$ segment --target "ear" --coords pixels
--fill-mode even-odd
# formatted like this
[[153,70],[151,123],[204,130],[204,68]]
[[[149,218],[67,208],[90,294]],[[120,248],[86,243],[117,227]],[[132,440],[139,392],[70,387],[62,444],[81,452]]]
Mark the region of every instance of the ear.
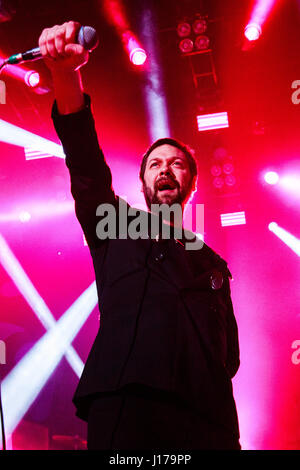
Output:
[[197,188],[197,176],[194,176],[192,181],[191,190],[191,191],[195,191]]

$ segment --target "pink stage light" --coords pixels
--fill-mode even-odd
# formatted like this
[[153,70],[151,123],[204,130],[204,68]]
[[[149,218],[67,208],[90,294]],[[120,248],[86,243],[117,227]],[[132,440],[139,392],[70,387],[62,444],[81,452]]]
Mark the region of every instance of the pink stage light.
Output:
[[[49,93],[50,89],[46,86],[42,87],[38,85],[40,85],[40,76],[38,72],[34,70],[29,70],[19,65],[12,65],[8,64],[1,70],[1,74],[6,75],[23,82],[29,87],[33,89],[36,93],[41,94]],[[0,56],[0,60],[5,58],[2,53]]]
[[29,222],[31,218],[31,214],[27,211],[22,211],[19,215],[19,220],[23,223]]
[[286,193],[290,193],[293,197],[299,198],[300,196],[300,174],[293,173],[289,174],[281,175],[279,183],[280,188],[284,190]]
[[261,35],[263,26],[271,12],[277,0],[255,0],[250,16],[250,18],[244,30],[244,34],[248,41],[253,41],[258,40]]
[[44,152],[41,150],[37,150],[33,148],[27,147],[25,147],[24,150],[25,157],[26,161],[37,159],[48,158],[54,157],[53,155],[46,152]]
[[104,13],[107,19],[115,28],[117,32],[121,38],[124,48],[128,55],[131,62],[135,65],[140,66],[144,64],[147,58],[147,55],[144,49],[139,42],[133,32],[130,28],[129,22],[126,16],[125,10],[123,4],[120,0],[103,0],[102,6]]
[[228,213],[222,214],[220,215],[222,227],[227,226],[239,225],[246,224],[246,218],[245,213],[246,212],[242,211],[240,212]]
[[279,180],[279,176],[277,172],[273,171],[269,171],[265,173],[264,178],[265,182],[271,185],[273,185],[277,184]]
[[294,252],[299,256],[300,256],[300,240],[286,230],[281,227],[275,222],[271,222],[268,226],[269,230],[272,232],[282,241]]
[[130,52],[130,61],[135,65],[139,66],[144,64],[147,58],[147,55],[144,49],[140,48],[137,47]]
[[62,146],[39,136],[5,121],[0,119],[0,142],[5,142],[14,145],[26,148],[29,148],[40,151],[47,154],[61,158],[65,158],[64,152]]
[[135,36],[132,31],[128,30],[122,33],[122,42],[131,62],[135,65],[142,65],[146,62],[147,56],[146,51],[142,48],[139,42]]
[[198,130],[201,131],[211,130],[223,128],[228,128],[229,126],[228,116],[227,112],[222,112],[218,113],[202,115],[197,115]]
[[24,80],[27,86],[33,88],[37,86],[40,82],[40,76],[38,72],[33,71],[29,71],[25,73]]

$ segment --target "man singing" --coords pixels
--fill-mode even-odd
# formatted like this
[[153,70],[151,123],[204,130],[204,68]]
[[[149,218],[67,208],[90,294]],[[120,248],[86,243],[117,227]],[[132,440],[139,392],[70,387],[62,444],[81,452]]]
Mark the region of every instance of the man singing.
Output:
[[[79,68],[88,62],[89,53],[74,41],[80,24],[70,21],[59,26],[44,29],[38,42],[45,62],[52,74],[56,97],[52,111],[54,125],[63,146],[71,179],[71,189],[75,202],[76,214],[86,237],[94,264],[100,311],[100,327],[89,355],[73,400],[79,417],[88,422],[88,449],[166,450],[201,449],[240,449],[238,421],[231,382],[239,367],[239,351],[237,327],[231,302],[229,280],[231,276],[225,261],[202,242],[197,249],[188,249],[188,232],[177,235],[178,219],[163,220],[156,235],[144,230],[139,238],[121,235],[120,198],[113,192],[111,173],[98,143],[89,96],[83,92]],[[143,213],[152,220],[159,215],[151,209],[162,204],[179,206],[182,210],[196,188],[197,168],[193,155],[189,148],[176,140],[166,138],[155,142],[145,154],[141,163],[140,176],[143,191],[149,211]],[[117,236],[102,237],[98,229],[103,204],[114,208],[117,216]],[[162,226],[170,229],[168,237],[162,236]],[[129,215],[132,208],[125,204]],[[133,221],[130,215],[126,223]]]

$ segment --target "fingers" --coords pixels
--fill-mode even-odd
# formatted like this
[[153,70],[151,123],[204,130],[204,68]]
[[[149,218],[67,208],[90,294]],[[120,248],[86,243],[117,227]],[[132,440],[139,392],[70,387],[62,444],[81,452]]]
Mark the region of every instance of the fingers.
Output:
[[80,23],[72,21],[68,21],[70,22],[65,23],[66,33],[65,31],[65,36],[66,42],[67,44],[76,42],[76,39],[77,33],[80,28]]
[[39,39],[39,44],[40,50],[43,56],[49,58],[56,59],[60,57],[65,57],[65,46],[68,44],[75,43],[78,30],[80,28],[80,24],[78,22],[70,21],[60,25],[56,25],[51,28],[45,28],[42,33]]

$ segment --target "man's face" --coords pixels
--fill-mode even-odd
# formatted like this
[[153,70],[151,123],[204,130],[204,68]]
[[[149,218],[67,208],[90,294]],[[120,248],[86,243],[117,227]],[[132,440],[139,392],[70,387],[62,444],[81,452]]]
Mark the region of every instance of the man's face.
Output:
[[168,144],[164,144],[156,148],[149,154],[146,165],[144,177],[143,191],[148,208],[150,209],[151,204],[170,204],[179,203],[182,207],[190,195],[191,191],[195,189],[195,179],[192,179],[187,158],[183,152],[178,148]]

